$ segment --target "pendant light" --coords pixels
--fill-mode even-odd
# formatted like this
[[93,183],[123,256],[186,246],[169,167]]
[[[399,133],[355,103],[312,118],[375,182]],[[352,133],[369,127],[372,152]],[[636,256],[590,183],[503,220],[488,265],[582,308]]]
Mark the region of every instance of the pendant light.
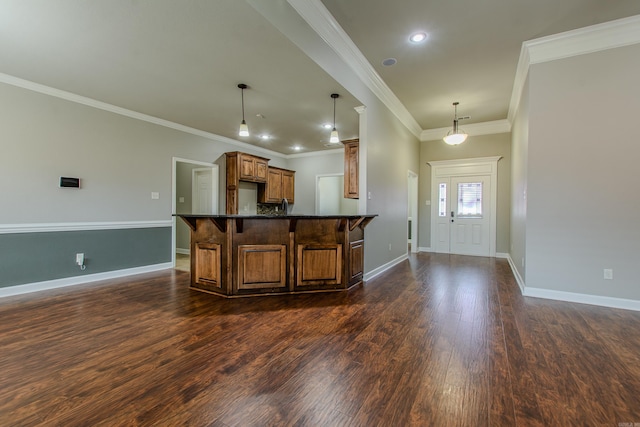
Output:
[[339,96],[339,94],[334,93],[330,95],[333,100],[333,128],[330,135],[330,139],[329,142],[332,143],[338,143],[340,142],[338,133],[336,129],[335,110],[336,112],[336,100]]
[[248,127],[245,120],[244,107],[244,90],[248,87],[246,84],[240,83],[242,84],[238,84],[238,88],[242,89],[241,90],[242,106],[242,121],[239,128],[239,136],[245,137],[249,137],[249,132]]
[[470,118],[468,117],[457,118],[457,107],[459,104],[459,102],[453,102],[454,112],[453,129],[447,133],[447,135],[443,138],[444,142],[450,145],[458,145],[465,141],[468,135],[463,131],[458,128],[458,121],[464,119]]

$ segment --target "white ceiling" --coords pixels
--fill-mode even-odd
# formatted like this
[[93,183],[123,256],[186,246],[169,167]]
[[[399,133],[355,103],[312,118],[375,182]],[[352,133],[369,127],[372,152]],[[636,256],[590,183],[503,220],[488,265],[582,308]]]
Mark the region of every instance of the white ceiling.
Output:
[[[338,92],[336,120],[342,140],[358,136],[358,115],[353,108],[362,105],[245,0],[1,0],[0,5],[0,73],[57,89],[200,130],[245,142],[286,154],[294,153],[292,146],[301,145],[304,151],[327,149],[329,132],[320,125],[333,120],[331,93]],[[423,130],[450,126],[454,101],[460,101],[459,114],[472,116],[468,124],[506,119],[521,46],[524,41],[640,13],[640,0],[485,0],[481,2],[470,0],[321,0],[324,5]],[[245,115],[252,134],[248,139],[236,136],[241,115],[239,82],[250,85],[245,92]],[[418,45],[408,43],[408,35],[417,29],[429,33],[428,42]],[[399,62],[391,67],[383,67],[381,61],[392,56]],[[284,0],[271,0],[274,8],[283,6]],[[260,134],[273,135],[269,141],[260,140]]]

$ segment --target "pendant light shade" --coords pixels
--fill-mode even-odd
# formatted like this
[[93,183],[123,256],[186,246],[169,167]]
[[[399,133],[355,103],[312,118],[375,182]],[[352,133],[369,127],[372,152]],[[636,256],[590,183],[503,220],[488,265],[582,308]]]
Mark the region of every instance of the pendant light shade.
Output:
[[470,117],[457,118],[457,107],[459,104],[459,102],[454,102],[454,112],[453,129],[447,133],[447,135],[443,138],[444,142],[450,145],[457,145],[463,143],[466,139],[468,135],[462,130],[458,128],[458,124],[459,120],[468,118]]
[[335,127],[331,131],[329,143],[336,143],[340,142],[338,133]]
[[249,132],[248,127],[245,120],[244,107],[244,91],[248,86],[245,84],[240,83],[242,84],[238,84],[238,88],[242,89],[241,90],[242,108],[242,119],[241,123],[239,127],[239,131],[238,135],[243,137],[247,137],[250,135]]
[[332,143],[339,143],[340,141],[337,129],[336,128],[335,112],[336,110],[336,100],[339,96],[340,95],[335,93],[330,95],[333,100],[333,128],[331,132],[329,142]]
[[239,128],[239,136],[241,136],[246,137],[250,135],[249,132],[248,127],[244,119],[242,121]]

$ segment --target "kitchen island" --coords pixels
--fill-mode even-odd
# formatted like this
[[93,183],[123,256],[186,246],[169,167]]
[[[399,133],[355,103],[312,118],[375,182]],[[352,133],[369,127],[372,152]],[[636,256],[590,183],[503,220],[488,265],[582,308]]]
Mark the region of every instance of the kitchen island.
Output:
[[269,215],[176,215],[186,222],[191,230],[190,252],[191,256],[191,289],[228,297],[345,290],[362,282],[364,265],[364,228],[377,215],[334,215],[324,216],[290,215],[273,216]]

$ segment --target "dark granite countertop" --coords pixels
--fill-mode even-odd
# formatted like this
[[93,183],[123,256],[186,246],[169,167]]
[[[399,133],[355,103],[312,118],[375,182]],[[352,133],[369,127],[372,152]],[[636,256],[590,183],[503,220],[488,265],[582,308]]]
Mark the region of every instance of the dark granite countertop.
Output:
[[347,215],[298,215],[294,214],[280,215],[242,215],[238,214],[228,215],[218,215],[196,214],[173,214],[173,216],[188,218],[203,218],[226,219],[331,219],[354,218],[372,218],[377,216],[377,214],[367,214],[359,215],[361,214]]

